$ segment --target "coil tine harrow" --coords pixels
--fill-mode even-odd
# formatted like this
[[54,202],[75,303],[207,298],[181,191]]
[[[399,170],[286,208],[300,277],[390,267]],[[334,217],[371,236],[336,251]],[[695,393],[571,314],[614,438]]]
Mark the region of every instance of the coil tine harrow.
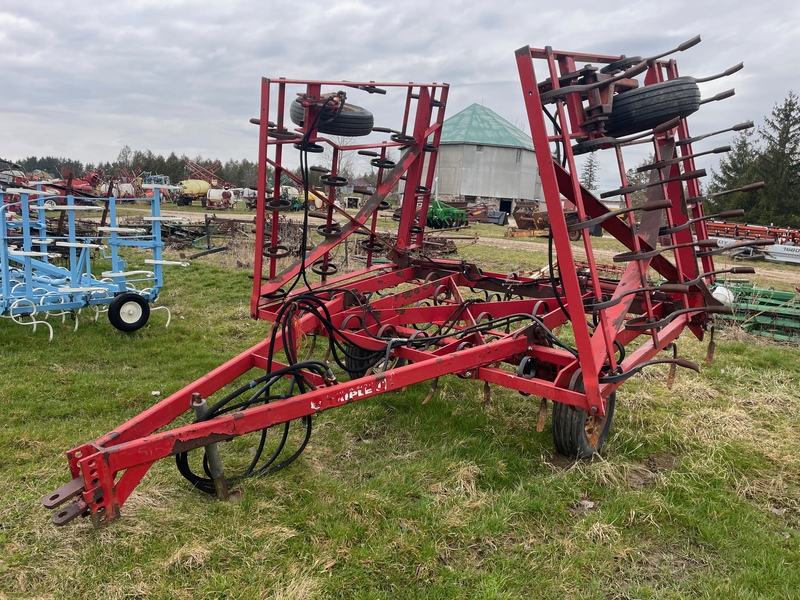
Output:
[[[273,473],[294,461],[307,445],[314,414],[426,381],[432,382],[423,404],[433,399],[439,378],[448,375],[483,381],[483,401],[491,399],[490,385],[499,385],[531,397],[530,414],[542,429],[551,409],[555,449],[571,457],[590,457],[599,452],[611,425],[618,386],[643,369],[661,363],[697,370],[698,366],[678,356],[675,341],[686,328],[700,340],[722,306],[707,290],[715,275],[712,255],[699,249],[709,246],[701,199],[690,206],[685,199],[700,197],[699,177],[690,140],[686,117],[701,107],[697,83],[679,76],[675,60],[639,59],[523,47],[515,55],[551,229],[548,266],[541,276],[489,272],[467,261],[432,259],[421,252],[449,89],[448,84],[262,79],[260,115],[251,121],[259,126],[259,184],[251,316],[274,324],[264,340],[105,435],[67,452],[72,481],[43,499],[58,525],[86,515],[98,526],[119,517],[121,506],[155,461],[175,455],[180,474],[201,491],[219,494],[221,477],[230,484],[252,475]],[[614,212],[580,184],[573,145],[605,139],[652,143],[658,167],[651,169],[646,208],[636,210],[623,158],[626,144],[601,142],[593,147],[615,153],[625,207]],[[279,242],[277,224],[281,212],[280,183],[292,180],[309,197],[309,157],[328,148],[332,160],[319,191],[322,240],[312,249],[303,238],[296,254]],[[350,152],[366,157],[377,171],[377,185],[355,216],[338,209],[337,199],[346,181],[338,169]],[[631,252],[619,280],[601,276],[586,223],[599,225]],[[233,449],[223,443],[250,432],[261,435],[260,449],[275,439],[273,450],[260,450],[243,472],[227,474],[219,465]],[[333,251],[349,237],[365,233],[366,267],[347,273],[339,272]],[[393,192],[401,197],[396,241],[383,241],[376,227],[378,211]],[[656,104],[658,119],[639,119],[635,113],[640,104]],[[670,113],[657,98],[678,95],[680,111]],[[574,243],[587,255],[586,264],[576,262]],[[668,283],[655,285],[647,277],[651,269]],[[698,36],[669,52],[686,50],[700,41]],[[300,175],[287,168],[299,154]],[[312,350],[303,349],[300,339],[312,338]],[[555,333],[561,326],[571,333],[568,340]],[[273,170],[275,184],[268,189],[267,170]],[[577,213],[577,224],[569,226],[566,215]],[[373,101],[368,110],[351,102]],[[579,232],[578,242],[570,242],[570,232]]]

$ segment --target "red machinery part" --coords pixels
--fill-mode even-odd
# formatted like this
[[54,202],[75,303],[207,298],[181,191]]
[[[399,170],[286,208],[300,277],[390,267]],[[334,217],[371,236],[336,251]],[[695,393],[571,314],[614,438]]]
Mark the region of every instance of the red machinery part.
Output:
[[[313,414],[428,380],[454,374],[553,400],[553,437],[560,452],[582,457],[598,452],[612,420],[616,387],[650,364],[665,362],[696,369],[680,357],[658,358],[688,326],[701,339],[711,313],[723,310],[706,288],[714,276],[713,257],[691,242],[707,240],[701,201],[688,206],[685,199],[700,197],[688,127],[682,115],[633,138],[651,142],[659,168],[652,169],[646,208],[640,211],[624,191],[625,208],[612,212],[579,183],[572,144],[611,149],[618,161],[621,189],[629,187],[622,152],[629,140],[610,138],[604,128],[616,96],[639,85],[632,75],[644,73],[644,86],[678,78],[676,62],[563,52],[525,47],[515,53],[551,227],[551,263],[549,277],[538,278],[487,272],[464,261],[430,259],[420,253],[448,93],[448,85],[262,79],[259,125],[259,179],[252,317],[274,322],[271,336],[102,437],[68,452],[72,481],[43,499],[57,525],[88,514],[97,526],[116,518],[124,502],[155,460],[177,455],[179,469],[198,488],[214,493],[212,480],[192,473],[186,456],[192,451],[244,434],[299,422],[306,432],[298,448],[285,459],[272,458],[240,476],[273,472],[295,459],[307,443]],[[308,191],[307,177],[294,175],[287,166],[298,152],[307,173],[308,155],[329,147],[333,161],[322,190],[313,190],[322,203],[322,240],[312,251],[301,246],[298,259],[288,265],[290,250],[279,242],[278,218],[286,206],[279,189],[287,178]],[[359,129],[358,138],[336,138],[320,134],[320,123],[329,131],[354,94],[400,95],[404,107],[400,126],[362,131],[368,111],[350,106],[354,118],[341,126]],[[379,175],[377,187],[354,217],[338,207],[336,200],[345,179],[337,172],[342,155],[354,152],[371,157]],[[587,226],[598,224],[627,248],[624,271],[619,280],[601,277]],[[348,237],[363,233],[360,245],[368,254],[365,268],[339,274],[331,252]],[[402,195],[397,240],[384,239],[376,229],[377,217],[391,191]],[[174,422],[207,397],[210,409],[192,423],[175,427]],[[301,359],[296,340],[305,335],[328,344]],[[587,262],[577,264],[569,233],[578,231]],[[249,382],[220,399],[220,390],[247,377]],[[567,344],[553,332],[563,325],[575,340]],[[650,268],[668,283],[654,286],[647,277]],[[665,223],[669,242],[658,246],[659,231]],[[568,224],[565,213],[577,211],[579,222]],[[379,264],[372,259],[385,252],[391,262]],[[267,189],[268,168],[273,169],[275,185]],[[544,423],[536,401],[530,414]],[[599,71],[585,63],[607,65]],[[537,81],[535,64],[545,76]]]

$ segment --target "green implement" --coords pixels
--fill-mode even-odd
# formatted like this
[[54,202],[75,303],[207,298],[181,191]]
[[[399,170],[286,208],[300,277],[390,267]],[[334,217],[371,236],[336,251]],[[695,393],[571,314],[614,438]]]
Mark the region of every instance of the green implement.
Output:
[[467,223],[466,210],[457,209],[439,200],[435,200],[431,202],[428,210],[426,223],[428,227],[440,229],[457,227],[461,227]]
[[712,291],[717,298],[732,306],[734,310],[733,315],[719,315],[725,324],[738,326],[743,330],[753,334],[790,342],[800,342],[800,293],[781,291],[759,288],[746,281],[738,280],[723,280],[717,282]]

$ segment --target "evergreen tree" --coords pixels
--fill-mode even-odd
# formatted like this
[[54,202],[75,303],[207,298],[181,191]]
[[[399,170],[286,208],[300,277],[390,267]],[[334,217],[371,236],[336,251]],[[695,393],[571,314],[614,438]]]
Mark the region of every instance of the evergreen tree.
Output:
[[764,119],[764,126],[758,129],[765,145],[762,157],[758,164],[758,173],[766,185],[763,196],[765,199],[760,212],[770,221],[777,225],[790,226],[800,226],[800,142],[800,103],[796,94],[790,91],[783,104],[774,106],[771,116]]
[[579,180],[582,186],[593,193],[597,190],[597,186],[599,167],[599,160],[595,152],[591,152],[587,156],[582,168]]
[[164,168],[161,174],[169,176],[171,183],[175,184],[185,179],[185,163],[182,157],[178,157],[174,151],[166,159]]
[[[734,189],[758,180],[759,163],[761,162],[761,152],[753,141],[753,131],[745,130],[735,137],[731,145],[731,151],[719,161],[718,170],[713,170],[709,187],[710,193]],[[760,192],[725,194],[707,202],[707,212],[716,212],[739,208],[745,209],[747,215],[740,220],[758,221],[760,217]]]

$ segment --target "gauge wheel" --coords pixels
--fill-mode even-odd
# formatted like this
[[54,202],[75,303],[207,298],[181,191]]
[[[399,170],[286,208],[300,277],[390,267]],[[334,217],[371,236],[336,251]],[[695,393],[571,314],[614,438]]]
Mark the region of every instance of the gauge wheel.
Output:
[[678,78],[625,91],[613,97],[611,113],[605,128],[608,135],[614,137],[620,137],[652,129],[677,117],[684,118],[697,111],[700,105],[700,91],[696,82],[690,78]]
[[144,326],[148,321],[150,314],[150,309],[148,301],[138,294],[130,292],[126,292],[115,297],[109,305],[108,316],[110,323],[117,329],[124,332],[133,332]]
[[365,376],[370,366],[372,365],[375,353],[371,351],[355,345],[349,344],[346,346],[345,361],[345,365],[352,379],[360,378]]
[[[371,112],[359,106],[345,103],[340,113],[330,108],[326,108],[319,118],[316,129],[321,133],[349,137],[358,137],[370,134],[374,125],[374,118]],[[305,110],[298,98],[290,104],[290,117],[293,123],[304,128]]]
[[[589,458],[599,453],[606,438],[612,424],[615,405],[616,391],[612,393],[606,400],[606,414],[602,416],[590,416],[586,410],[577,408],[571,405],[557,402],[553,403],[552,427],[554,442],[557,450],[561,455],[577,458]],[[576,391],[583,391],[583,387],[580,382],[576,387]]]

